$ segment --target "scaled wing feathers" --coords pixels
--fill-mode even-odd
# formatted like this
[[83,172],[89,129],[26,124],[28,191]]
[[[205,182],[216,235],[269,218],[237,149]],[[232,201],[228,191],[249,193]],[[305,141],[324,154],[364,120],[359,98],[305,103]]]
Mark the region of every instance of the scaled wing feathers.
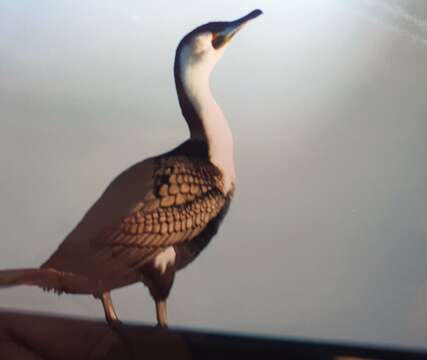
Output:
[[225,197],[221,190],[221,177],[219,171],[214,165],[192,159],[175,157],[159,159],[159,165],[154,172],[152,188],[129,214],[116,224],[104,231],[93,240],[94,245],[102,246],[141,248],[152,249],[152,250],[189,241],[199,234],[212,219],[218,215],[225,203]]

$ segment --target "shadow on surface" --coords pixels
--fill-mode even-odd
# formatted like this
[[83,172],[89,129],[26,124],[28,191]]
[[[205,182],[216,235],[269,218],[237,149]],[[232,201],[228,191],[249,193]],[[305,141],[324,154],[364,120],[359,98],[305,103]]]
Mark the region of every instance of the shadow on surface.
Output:
[[308,342],[273,340],[268,339],[174,330],[164,330],[150,326],[122,325],[116,330],[112,330],[102,321],[61,317],[52,315],[0,310],[0,359],[53,359],[57,360],[76,359],[197,359],[259,358],[318,359],[425,359],[426,354],[347,346],[340,346]]

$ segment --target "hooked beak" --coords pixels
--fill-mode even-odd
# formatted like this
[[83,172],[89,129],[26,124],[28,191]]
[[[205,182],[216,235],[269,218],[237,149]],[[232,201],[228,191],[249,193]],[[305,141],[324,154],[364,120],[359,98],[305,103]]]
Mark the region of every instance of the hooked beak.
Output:
[[225,28],[218,32],[213,33],[212,45],[215,49],[219,49],[231,40],[231,39],[246,23],[262,14],[262,10],[257,9],[243,17],[231,22],[228,22]]

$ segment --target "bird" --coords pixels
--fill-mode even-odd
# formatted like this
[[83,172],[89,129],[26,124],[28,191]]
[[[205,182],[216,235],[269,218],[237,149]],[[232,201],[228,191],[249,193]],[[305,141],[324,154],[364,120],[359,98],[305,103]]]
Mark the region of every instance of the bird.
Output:
[[182,38],[175,52],[174,76],[179,106],[189,129],[189,138],[173,149],[162,154],[148,158],[130,167],[115,178],[53,253],[39,268],[9,269],[0,271],[0,287],[23,285],[35,285],[47,291],[71,294],[89,294],[101,301],[107,323],[113,326],[121,323],[112,303],[111,290],[141,282],[146,286],[155,303],[157,326],[167,328],[167,301],[177,272],[187,266],[204,250],[218,230],[233,197],[236,179],[233,138],[227,119],[211,93],[209,81],[211,72],[236,33],[249,22],[263,13],[257,9],[234,21],[216,21],[199,26]]

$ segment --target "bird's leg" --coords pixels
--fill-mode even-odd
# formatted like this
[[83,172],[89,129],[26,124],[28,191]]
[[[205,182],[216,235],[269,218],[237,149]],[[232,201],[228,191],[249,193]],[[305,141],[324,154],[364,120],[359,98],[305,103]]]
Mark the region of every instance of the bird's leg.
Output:
[[101,301],[104,309],[106,320],[108,324],[113,326],[118,324],[120,322],[114,308],[111,297],[110,291],[106,291],[102,293],[101,297]]
[[158,327],[165,328],[167,328],[167,307],[166,300],[157,300],[155,301],[156,305],[156,313],[158,325]]
[[143,275],[141,279],[144,284],[148,287],[151,295],[155,303],[156,308],[157,326],[163,328],[167,328],[167,299],[174,281],[175,275],[175,268],[171,266],[167,266],[165,270],[163,271],[156,269],[154,264],[148,264],[144,270]]
[[110,291],[102,292],[100,298],[104,309],[106,320],[111,329],[115,332],[124,345],[124,348],[128,356],[126,358],[132,359],[136,358],[133,353],[133,348],[131,343],[126,335],[120,327],[121,323],[115,311],[112,301]]

